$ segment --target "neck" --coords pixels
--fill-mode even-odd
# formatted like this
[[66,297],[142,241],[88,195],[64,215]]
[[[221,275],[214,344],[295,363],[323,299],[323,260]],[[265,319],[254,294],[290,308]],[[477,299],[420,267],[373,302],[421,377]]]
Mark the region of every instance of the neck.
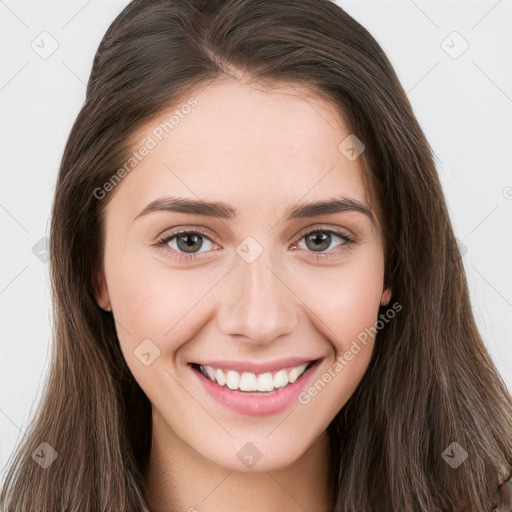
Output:
[[153,512],[238,512],[242,510],[246,512],[290,512],[300,510],[313,510],[321,512],[330,512],[333,508],[333,487],[330,477],[330,467],[328,435],[325,431],[307,451],[289,466],[272,471],[255,473],[246,473],[227,469],[205,458],[178,437],[168,427],[158,414],[153,414],[153,421],[151,450],[146,480],[148,502]]

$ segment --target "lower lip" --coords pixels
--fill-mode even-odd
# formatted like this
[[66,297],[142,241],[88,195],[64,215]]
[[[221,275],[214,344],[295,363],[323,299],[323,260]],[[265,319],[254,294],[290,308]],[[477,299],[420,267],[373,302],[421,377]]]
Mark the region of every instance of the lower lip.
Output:
[[192,368],[192,370],[198,377],[208,394],[217,401],[236,412],[250,416],[267,416],[278,413],[285,410],[290,407],[297,397],[307,386],[313,377],[314,372],[320,361],[315,361],[295,382],[284,387],[271,394],[250,394],[240,391],[234,390],[221,386],[207,378],[198,370]]

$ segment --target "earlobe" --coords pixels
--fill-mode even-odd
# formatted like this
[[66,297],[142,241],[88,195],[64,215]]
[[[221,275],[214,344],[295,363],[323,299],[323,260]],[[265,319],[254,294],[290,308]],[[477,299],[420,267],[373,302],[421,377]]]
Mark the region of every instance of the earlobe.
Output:
[[388,288],[384,290],[382,295],[380,304],[383,306],[387,306],[389,303],[391,299],[392,292],[391,288]]
[[106,311],[112,311],[111,307],[106,282],[102,271],[99,270],[95,267],[93,270],[93,279],[94,293],[96,301],[99,306]]

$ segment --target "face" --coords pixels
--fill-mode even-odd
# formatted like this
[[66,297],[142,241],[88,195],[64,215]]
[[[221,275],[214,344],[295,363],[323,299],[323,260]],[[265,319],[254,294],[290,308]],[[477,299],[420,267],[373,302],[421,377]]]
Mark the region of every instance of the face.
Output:
[[[331,106],[316,96],[303,96],[295,86],[268,88],[224,78],[195,93],[193,108],[182,108],[171,131],[162,134],[161,120],[170,118],[174,111],[162,112],[162,118],[141,128],[134,139],[134,149],[155,144],[116,187],[106,209],[106,238],[103,266],[96,278],[98,303],[112,310],[122,351],[130,370],[153,405],[154,430],[209,461],[230,469],[247,472],[277,470],[294,462],[316,442],[352,394],[368,366],[374,342],[371,336],[362,344],[357,337],[376,324],[379,305],[389,302],[389,290],[383,291],[384,266],[383,243],[363,181],[363,159],[338,147],[351,134]],[[329,208],[306,209],[301,206],[341,199]],[[252,466],[243,461],[254,455],[261,458]]]

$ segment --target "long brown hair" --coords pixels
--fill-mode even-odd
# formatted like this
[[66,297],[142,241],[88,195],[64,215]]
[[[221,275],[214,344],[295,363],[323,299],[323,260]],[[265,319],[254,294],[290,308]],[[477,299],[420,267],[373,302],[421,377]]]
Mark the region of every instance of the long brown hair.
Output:
[[[403,310],[379,331],[370,364],[357,390],[329,426],[336,505],[334,511],[489,511],[496,504],[498,485],[510,475],[512,456],[512,400],[485,347],[474,320],[464,270],[430,148],[388,59],[369,32],[330,0],[134,0],[116,18],[102,40],[95,57],[84,104],[71,131],[60,168],[51,218],[50,257],[54,314],[52,357],[42,401],[14,458],[0,496],[1,511],[149,511],[144,480],[151,440],[151,405],[129,370],[120,350],[112,314],[101,309],[95,301],[92,272],[102,262],[104,214],[110,195],[100,200],[94,191],[109,181],[130,155],[130,139],[139,127],[219,75],[241,72],[255,80],[302,85],[329,100],[344,116],[351,130],[366,146],[367,179],[378,202],[385,241],[386,281]],[[455,470],[441,454],[455,441],[468,453],[468,459]],[[59,454],[48,468],[34,462],[32,453],[45,442]]]

